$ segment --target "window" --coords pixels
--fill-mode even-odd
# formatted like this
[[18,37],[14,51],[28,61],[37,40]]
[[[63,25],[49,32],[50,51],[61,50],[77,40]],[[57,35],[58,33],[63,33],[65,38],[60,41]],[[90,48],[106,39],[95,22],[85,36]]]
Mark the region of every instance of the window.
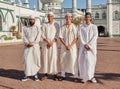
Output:
[[99,19],[99,13],[96,13],[95,15],[95,19]]
[[117,20],[120,19],[120,15],[119,17],[120,13],[120,12],[116,11],[114,11],[113,14],[113,19]]
[[106,13],[104,11],[102,14],[102,19],[106,19]]
[[120,21],[120,13],[119,11],[118,18]]

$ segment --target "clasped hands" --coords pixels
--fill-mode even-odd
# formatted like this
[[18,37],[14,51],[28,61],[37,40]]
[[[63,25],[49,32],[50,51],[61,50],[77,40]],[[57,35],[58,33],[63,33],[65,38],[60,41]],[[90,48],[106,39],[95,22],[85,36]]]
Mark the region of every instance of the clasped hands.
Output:
[[67,45],[65,46],[67,50],[70,50],[71,49],[71,45]]
[[51,41],[47,43],[47,48],[50,48],[53,44],[53,42]]
[[27,47],[31,47],[35,44],[33,42],[29,42],[27,45]]
[[90,49],[89,45],[87,43],[86,45],[85,43],[84,48],[89,51]]

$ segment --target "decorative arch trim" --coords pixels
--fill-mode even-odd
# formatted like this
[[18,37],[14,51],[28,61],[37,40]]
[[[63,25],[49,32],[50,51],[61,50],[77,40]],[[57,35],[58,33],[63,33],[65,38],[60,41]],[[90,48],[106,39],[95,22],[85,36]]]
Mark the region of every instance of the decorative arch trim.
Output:
[[12,17],[12,21],[14,24],[14,17],[11,11],[9,9],[5,15],[5,19],[6,21],[7,14],[10,13]]
[[5,22],[5,18],[3,13],[1,9],[0,8],[0,13],[2,17],[2,21]]

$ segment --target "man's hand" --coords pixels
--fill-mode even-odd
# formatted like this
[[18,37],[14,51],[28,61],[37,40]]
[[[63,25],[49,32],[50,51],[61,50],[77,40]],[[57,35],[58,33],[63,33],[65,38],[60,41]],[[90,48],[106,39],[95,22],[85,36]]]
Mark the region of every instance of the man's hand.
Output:
[[53,44],[53,42],[48,42],[47,47],[48,48],[50,48]]
[[67,48],[65,49],[70,50],[71,49],[71,45],[69,45],[65,47]]
[[83,46],[88,50],[90,50],[90,47],[86,44]]
[[29,42],[27,45],[27,47],[32,47],[34,45],[33,42]]

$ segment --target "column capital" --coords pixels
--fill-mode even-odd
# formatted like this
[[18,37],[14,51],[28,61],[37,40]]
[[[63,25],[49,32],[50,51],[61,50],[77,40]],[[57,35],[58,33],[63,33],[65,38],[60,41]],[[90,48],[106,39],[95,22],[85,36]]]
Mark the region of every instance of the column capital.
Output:
[[112,3],[112,0],[107,0],[107,3]]

